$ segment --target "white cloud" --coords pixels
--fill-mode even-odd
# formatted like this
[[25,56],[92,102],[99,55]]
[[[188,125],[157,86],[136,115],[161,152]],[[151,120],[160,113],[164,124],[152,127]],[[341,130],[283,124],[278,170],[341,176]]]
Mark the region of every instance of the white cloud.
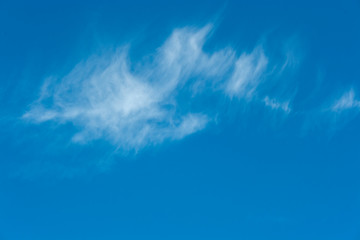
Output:
[[343,94],[340,98],[335,101],[331,108],[332,111],[337,112],[341,112],[341,111],[355,108],[360,109],[360,101],[355,98],[355,94],[353,89],[350,89],[349,91]]
[[252,53],[248,54],[244,53],[237,60],[235,64],[235,69],[233,74],[227,83],[226,89],[226,93],[231,97],[240,97],[251,98],[253,95],[260,82],[261,77],[265,70],[268,63],[268,60],[264,53],[262,48],[258,47]]
[[286,101],[282,102],[274,98],[269,98],[267,95],[263,100],[265,106],[269,107],[274,110],[281,110],[285,112],[285,113],[289,113],[291,112],[291,108],[289,107],[290,101]]
[[[137,149],[150,145],[157,144],[167,139],[180,139],[205,128],[212,118],[208,113],[193,110],[190,103],[195,102],[197,98],[205,88],[210,88],[213,93],[221,93],[231,97],[251,99],[269,62],[262,49],[258,47],[249,54],[243,53],[236,59],[236,52],[230,48],[225,48],[212,53],[204,52],[203,47],[212,28],[210,24],[200,29],[185,27],[187,28],[175,29],[171,35],[148,62],[141,61],[134,64],[128,57],[128,47],[119,48],[115,53],[101,56],[93,56],[75,66],[70,73],[60,79],[50,78],[46,80],[41,89],[39,99],[32,104],[28,112],[24,113],[23,118],[38,123],[53,121],[60,123],[71,123],[81,130],[73,136],[73,141],[85,143],[94,139],[105,138],[121,148]],[[270,107],[283,109],[288,112],[288,106],[267,100]]]

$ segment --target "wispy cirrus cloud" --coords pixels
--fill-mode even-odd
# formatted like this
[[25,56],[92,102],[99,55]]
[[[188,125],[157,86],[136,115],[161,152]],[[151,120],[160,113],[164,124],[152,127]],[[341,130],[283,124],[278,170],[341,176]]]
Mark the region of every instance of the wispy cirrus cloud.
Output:
[[274,98],[269,98],[271,97],[267,96],[263,99],[264,105],[274,110],[281,110],[286,113],[290,113],[291,111],[291,109],[289,105],[290,103],[290,101],[280,101]]
[[324,100],[321,104],[321,106],[316,108],[311,111],[310,110],[302,112],[301,111],[301,115],[304,116],[305,120],[303,124],[303,134],[308,134],[309,130],[313,131],[316,130],[316,131],[321,130],[322,134],[324,131],[328,134],[332,135],[336,132],[341,129],[358,116],[360,112],[360,101],[356,97],[355,90],[352,88],[348,88],[347,90],[343,90],[342,93],[335,97],[331,94],[330,100]]
[[268,60],[264,53],[263,49],[261,47],[257,47],[251,54],[244,53],[236,60],[235,64],[235,68],[233,74],[227,82],[226,87],[226,93],[231,97],[244,97],[248,99],[252,97],[256,89],[260,83],[261,77],[263,77],[263,74],[266,69],[268,62]]
[[[61,78],[50,77],[44,83],[41,89],[39,99],[34,102],[22,118],[38,124],[49,121],[54,121],[60,123],[70,123],[80,129],[71,139],[75,142],[85,143],[95,139],[107,139],[119,147],[127,149],[139,149],[145,146],[157,144],[167,140],[181,139],[203,129],[211,122],[214,117],[204,109],[194,107],[201,97],[204,89],[215,95],[225,96],[231,99],[245,99],[249,101],[253,99],[257,90],[265,76],[269,60],[261,46],[256,47],[252,52],[239,54],[234,49],[227,47],[211,53],[204,51],[203,47],[211,32],[213,26],[209,25],[202,28],[187,27],[174,30],[168,39],[157,50],[149,61],[141,60],[135,63],[128,57],[129,47],[121,47],[115,52],[99,56],[93,56],[77,65],[65,76]],[[286,112],[290,112],[289,103],[281,103],[265,96],[265,105],[275,109],[281,109]]]
[[354,90],[352,89],[350,89],[350,90],[346,92],[338,99],[332,104],[331,109],[334,112],[341,112],[345,110],[353,109],[357,109],[360,110],[360,101],[356,99]]

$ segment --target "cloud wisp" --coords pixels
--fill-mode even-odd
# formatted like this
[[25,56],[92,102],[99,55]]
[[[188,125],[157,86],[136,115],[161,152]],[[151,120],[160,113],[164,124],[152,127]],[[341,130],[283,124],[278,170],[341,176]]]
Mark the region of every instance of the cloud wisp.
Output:
[[360,101],[355,98],[355,93],[353,89],[350,89],[350,90],[344,93],[340,98],[335,101],[331,107],[331,109],[333,112],[337,112],[339,113],[345,110],[356,109],[360,110]]
[[233,73],[226,85],[226,93],[231,97],[238,97],[250,99],[253,95],[260,82],[262,76],[263,78],[263,74],[266,69],[268,63],[268,59],[264,54],[262,47],[258,47],[250,54],[243,53],[235,63],[235,68]]
[[[212,26],[208,25],[202,28],[195,28],[187,27],[174,30],[170,36],[148,61],[132,62],[128,56],[129,47],[120,47],[116,52],[99,56],[93,56],[78,64],[65,76],[61,78],[50,77],[44,83],[41,89],[39,99],[32,103],[29,110],[23,115],[23,119],[36,123],[51,121],[74,124],[79,131],[71,138],[75,142],[84,143],[96,139],[106,139],[121,148],[138,150],[143,147],[160,143],[166,140],[181,139],[206,127],[213,119],[210,113],[192,107],[198,101],[205,90],[214,95],[226,96],[230,99],[243,99],[250,100],[254,99],[256,91],[264,77],[269,61],[261,46],[256,47],[252,52],[239,54],[234,49],[227,47],[217,51],[209,53],[204,51],[203,47],[211,32]],[[267,97],[264,99],[265,105],[273,109],[281,109],[285,112],[290,112],[289,102],[281,103]]]
[[265,105],[266,106],[274,110],[281,110],[286,113],[290,113],[291,111],[291,109],[289,105],[290,103],[291,102],[287,101],[282,102],[274,98],[270,98],[267,96],[266,96],[263,101]]

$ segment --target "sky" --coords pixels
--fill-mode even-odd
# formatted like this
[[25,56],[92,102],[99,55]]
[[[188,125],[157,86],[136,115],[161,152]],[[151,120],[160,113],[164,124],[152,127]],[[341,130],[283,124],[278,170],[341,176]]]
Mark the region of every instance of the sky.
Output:
[[160,1],[110,1],[15,1],[1,0],[0,8],[0,240],[157,239],[212,239],[277,240],[360,239],[360,155],[359,148],[360,126],[360,2],[356,0],[332,1],[231,1]]

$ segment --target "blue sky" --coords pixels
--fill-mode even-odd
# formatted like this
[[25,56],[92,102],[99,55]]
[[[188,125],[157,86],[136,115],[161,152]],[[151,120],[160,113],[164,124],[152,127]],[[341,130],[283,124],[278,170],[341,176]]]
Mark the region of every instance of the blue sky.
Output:
[[164,1],[66,1],[56,2],[30,1],[0,1],[0,239],[234,239],[260,240],[269,239],[345,239],[360,240],[360,155],[359,150],[360,122],[360,1],[354,1]]

